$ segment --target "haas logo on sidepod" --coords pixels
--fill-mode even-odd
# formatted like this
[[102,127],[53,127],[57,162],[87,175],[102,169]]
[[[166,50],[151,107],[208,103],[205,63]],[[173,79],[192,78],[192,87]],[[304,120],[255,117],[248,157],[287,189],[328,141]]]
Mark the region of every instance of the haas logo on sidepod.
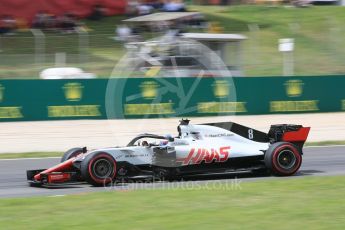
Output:
[[202,148],[197,148],[199,149],[192,148],[186,158],[183,158],[177,159],[177,162],[182,162],[182,165],[195,164],[199,164],[204,161],[206,162],[204,163],[221,162],[225,162],[229,157],[229,151],[230,147],[228,146],[226,147],[220,147],[218,152],[217,150],[212,148],[211,150],[206,149]]

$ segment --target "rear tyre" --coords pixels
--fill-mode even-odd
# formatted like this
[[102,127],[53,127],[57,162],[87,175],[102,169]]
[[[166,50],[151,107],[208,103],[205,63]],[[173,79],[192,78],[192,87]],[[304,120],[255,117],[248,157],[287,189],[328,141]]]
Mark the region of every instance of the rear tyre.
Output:
[[300,152],[295,145],[287,142],[278,142],[271,145],[265,154],[265,159],[264,159],[266,167],[275,175],[280,176],[289,176],[295,174],[299,169],[302,163],[302,156]]
[[83,148],[73,148],[69,150],[64,153],[61,159],[61,163],[66,161],[83,153]]
[[110,183],[115,179],[116,173],[116,162],[114,158],[109,154],[104,152],[93,152],[95,153],[88,154],[85,158],[81,163],[81,174],[83,179],[89,183],[95,186],[102,186],[106,185]]

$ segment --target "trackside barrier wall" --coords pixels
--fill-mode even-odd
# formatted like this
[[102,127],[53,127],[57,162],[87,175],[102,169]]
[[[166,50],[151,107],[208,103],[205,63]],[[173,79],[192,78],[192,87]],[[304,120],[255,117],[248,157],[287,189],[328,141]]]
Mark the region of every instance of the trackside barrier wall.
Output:
[[241,115],[250,114],[301,113],[314,112],[328,112],[345,111],[345,76],[314,76],[310,77],[259,77],[225,78],[143,78],[124,79],[122,78],[110,79],[70,80],[0,80],[0,121],[23,121],[77,119],[110,119],[168,117],[182,117],[205,116],[235,114]]

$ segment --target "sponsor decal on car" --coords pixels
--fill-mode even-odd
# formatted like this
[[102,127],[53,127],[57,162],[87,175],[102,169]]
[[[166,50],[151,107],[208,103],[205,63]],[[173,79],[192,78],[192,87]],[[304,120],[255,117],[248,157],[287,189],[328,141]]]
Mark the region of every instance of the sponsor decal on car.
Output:
[[222,137],[233,136],[233,134],[229,133],[221,133],[217,134],[206,134],[205,137],[215,138]]
[[218,162],[224,162],[228,160],[229,156],[229,154],[230,146],[224,146],[226,147],[221,147],[217,150],[213,148],[209,149],[201,148],[192,148],[186,158],[180,158],[175,161],[180,162],[183,164],[181,165],[195,164],[199,164],[203,162],[207,163]]
[[147,157],[150,155],[148,154],[128,154],[123,157],[128,158],[143,157]]

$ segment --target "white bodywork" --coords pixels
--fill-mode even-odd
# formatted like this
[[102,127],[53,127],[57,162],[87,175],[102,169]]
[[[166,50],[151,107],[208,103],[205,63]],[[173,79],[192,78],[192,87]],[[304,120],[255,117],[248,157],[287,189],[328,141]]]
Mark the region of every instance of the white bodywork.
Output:
[[181,161],[180,163],[183,165],[197,164],[202,162],[204,157],[210,156],[207,154],[219,154],[216,156],[210,157],[216,162],[224,162],[230,158],[244,157],[264,155],[264,151],[268,149],[270,143],[263,143],[250,140],[250,132],[248,139],[225,129],[208,125],[181,125],[181,134],[179,137],[175,137],[173,141],[162,140],[158,140],[158,143],[148,146],[143,146],[137,145],[125,147],[115,147],[99,149],[94,151],[103,151],[112,155],[117,162],[121,162],[125,161],[134,165],[142,165],[146,164],[151,165],[155,165],[154,148],[167,149],[167,155],[170,152],[176,152],[176,162]]

